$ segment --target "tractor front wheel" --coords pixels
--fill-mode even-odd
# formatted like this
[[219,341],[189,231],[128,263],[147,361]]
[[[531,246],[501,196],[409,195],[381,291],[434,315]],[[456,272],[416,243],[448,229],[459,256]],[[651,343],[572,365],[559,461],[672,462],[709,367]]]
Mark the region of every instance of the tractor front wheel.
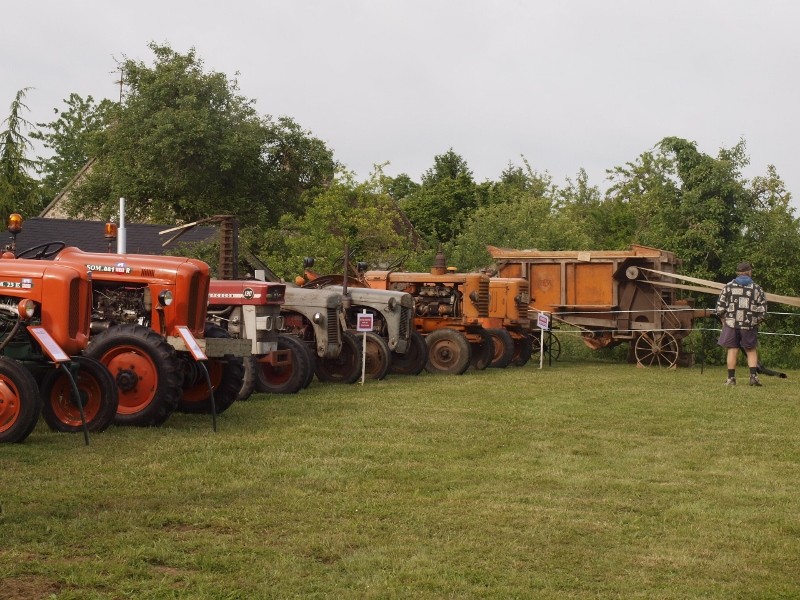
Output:
[[35,428],[42,405],[41,397],[35,380],[29,371],[14,360],[4,357],[0,357],[0,442],[16,443],[24,441]]
[[365,333],[366,337],[366,353],[364,358],[365,364],[364,375],[366,379],[372,379],[381,380],[385,378],[389,371],[391,365],[392,355],[387,341],[377,333],[371,331]]
[[518,367],[521,367],[527,364],[531,358],[533,351],[534,338],[529,333],[524,333],[515,337],[514,338],[514,352],[511,364]]
[[[198,414],[210,414],[212,410],[212,389],[215,413],[220,414],[227,410],[237,399],[243,384],[244,376],[244,365],[241,357],[210,357],[206,365],[211,385],[211,390],[200,367],[193,360],[186,357],[187,361],[192,360],[187,366],[187,370],[190,376],[184,378],[184,388],[178,406],[179,412]],[[204,338],[208,339],[221,338],[230,338],[229,332],[217,325],[205,324]]]
[[431,332],[425,339],[428,349],[428,359],[425,369],[431,373],[448,374],[463,374],[470,365],[472,356],[470,344],[466,337],[458,330],[443,328]]
[[147,426],[160,426],[177,407],[181,392],[182,377],[175,349],[167,343],[166,339],[148,327],[136,324],[124,324],[113,326],[97,335],[90,343],[86,354],[98,360],[106,366],[115,382],[119,398],[115,423],[122,425]]
[[334,358],[318,358],[316,365],[316,374],[319,381],[351,384],[358,380],[361,372],[362,354],[361,347],[353,334],[346,331],[342,333],[342,345],[339,355]]
[[486,329],[481,329],[479,335],[481,341],[470,342],[472,351],[471,362],[471,366],[476,370],[484,370],[489,366],[492,360],[494,351],[494,343],[492,337]]
[[506,368],[511,362],[514,355],[514,342],[511,335],[507,329],[503,328],[493,328],[486,331],[491,336],[493,344],[493,352],[491,361],[489,366],[492,368]]
[[278,393],[293,394],[304,388],[309,372],[313,378],[313,364],[303,341],[291,334],[278,334],[278,351],[290,353],[290,360],[288,364],[273,364],[269,362],[256,360],[256,388],[259,393]]
[[[107,368],[98,360],[84,356],[76,356],[71,359],[78,367],[73,376],[79,393],[87,428],[90,432],[102,432],[113,422],[118,408],[118,395],[116,383]],[[75,399],[70,377],[60,368],[54,368],[49,370],[42,380],[40,390],[43,401],[42,417],[52,430],[73,433],[81,431],[83,427],[79,406]]]
[[428,359],[428,347],[423,336],[415,330],[411,332],[409,347],[404,355],[393,351],[390,369],[390,374],[417,375],[424,370]]

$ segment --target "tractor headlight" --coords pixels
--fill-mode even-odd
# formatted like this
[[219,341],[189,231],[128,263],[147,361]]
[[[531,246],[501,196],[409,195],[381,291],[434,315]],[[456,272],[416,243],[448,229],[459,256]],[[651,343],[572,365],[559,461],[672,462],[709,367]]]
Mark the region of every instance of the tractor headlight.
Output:
[[24,299],[19,302],[17,307],[19,316],[23,320],[28,320],[32,318],[34,314],[36,306],[35,302],[30,299]]
[[173,301],[173,293],[169,290],[163,290],[159,293],[158,298],[159,306],[164,307],[171,305]]
[[322,313],[318,312],[313,315],[313,322],[318,325],[322,325],[324,322],[324,317]]
[[387,307],[389,311],[393,311],[396,309],[397,303],[395,296],[388,299]]

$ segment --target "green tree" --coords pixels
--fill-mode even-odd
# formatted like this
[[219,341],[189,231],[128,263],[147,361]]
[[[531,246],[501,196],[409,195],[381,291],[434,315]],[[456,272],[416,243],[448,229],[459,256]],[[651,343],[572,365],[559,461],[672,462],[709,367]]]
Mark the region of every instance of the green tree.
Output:
[[13,212],[20,212],[25,216],[38,214],[46,203],[38,181],[32,175],[38,165],[37,160],[28,157],[33,151],[33,146],[26,133],[34,129],[34,125],[24,118],[23,111],[29,110],[24,101],[27,91],[31,88],[24,88],[16,93],[10,107],[10,114],[0,125],[0,208],[5,216]]
[[608,191],[608,198],[618,205],[629,204],[634,242],[670,250],[683,258],[685,272],[709,279],[717,279],[736,258],[730,258],[732,250],[736,249],[743,233],[743,217],[752,210],[752,197],[740,172],[747,163],[744,140],[730,149],[721,149],[716,158],[700,152],[695,143],[679,138],[669,137],[663,139],[653,151],[643,153],[637,161],[611,171],[616,183]]
[[474,181],[472,174],[463,158],[451,149],[443,155],[437,155],[434,159],[434,166],[427,170],[423,176],[421,185],[401,201],[401,207],[412,223],[417,231],[430,240],[433,247],[438,242],[446,242],[457,236],[467,219],[480,204],[486,192],[486,188],[481,189]]
[[386,264],[407,253],[409,234],[406,224],[393,199],[382,191],[380,177],[375,174],[365,182],[357,183],[351,174],[344,174],[328,187],[309,195],[309,203],[302,217],[287,213],[280,220],[279,228],[264,232],[259,244],[262,249],[254,252],[262,258],[266,259],[271,269],[288,280],[301,273],[303,256],[315,256],[315,270],[321,273],[337,272],[342,267],[335,262],[343,255],[345,242],[357,260],[365,260],[373,264]]
[[99,137],[97,165],[70,197],[70,209],[74,214],[91,212],[106,217],[114,213],[118,197],[126,197],[131,220],[158,222],[189,221],[215,214],[232,214],[238,216],[243,227],[261,227],[274,225],[282,213],[302,213],[302,197],[305,192],[330,183],[336,167],[332,154],[321,141],[312,137],[289,118],[273,119],[257,115],[254,102],[240,95],[237,82],[218,72],[207,72],[194,50],[182,55],[163,45],[149,44],[156,58],[153,67],[127,58],[121,64],[126,93],[121,104],[109,114],[110,124]]
[[91,95],[84,99],[78,94],[73,93],[62,102],[67,106],[64,110],[53,109],[59,118],[49,123],[37,123],[38,130],[30,134],[32,138],[41,141],[44,147],[52,152],[50,156],[40,159],[39,171],[43,176],[42,182],[43,192],[48,199],[52,199],[86,164],[90,159],[99,153],[97,137],[109,123],[108,116],[113,106],[112,102],[106,99],[96,103]]
[[[419,189],[420,185],[412,180],[407,174],[402,173],[395,177],[383,176],[382,181],[382,189],[392,198],[396,201],[400,201],[407,197]],[[382,173],[382,167],[378,167],[380,168]]]
[[584,223],[579,206],[581,200],[587,205],[590,199],[594,203],[599,192],[585,183],[585,172],[579,176],[580,189],[586,197],[577,199],[575,190],[563,190],[554,185],[549,175],[536,173],[526,161],[522,167],[510,166],[502,172],[499,182],[492,183],[488,194],[489,202],[475,210],[457,236],[446,247],[446,252],[451,263],[463,270],[471,270],[489,265],[491,259],[486,249],[487,245],[514,248],[532,248],[553,250],[586,248],[591,240],[584,232]]

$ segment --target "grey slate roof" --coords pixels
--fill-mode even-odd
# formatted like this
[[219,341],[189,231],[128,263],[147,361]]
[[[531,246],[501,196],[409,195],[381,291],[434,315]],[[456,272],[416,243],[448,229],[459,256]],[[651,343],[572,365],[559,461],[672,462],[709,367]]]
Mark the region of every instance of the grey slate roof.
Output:
[[[104,221],[88,221],[84,220],[34,217],[24,221],[23,228],[16,238],[16,253],[38,245],[55,241],[63,241],[68,246],[75,246],[87,252],[109,252],[108,241],[104,236]],[[160,235],[159,232],[174,227],[174,225],[132,224],[126,223],[126,251],[130,253],[159,255],[182,244],[188,244],[203,241],[213,241],[219,230],[213,226],[195,226],[187,231],[165,248],[161,245],[178,232]],[[6,231],[0,248],[5,248],[11,241],[11,234]],[[111,252],[117,252],[116,242],[112,242]]]

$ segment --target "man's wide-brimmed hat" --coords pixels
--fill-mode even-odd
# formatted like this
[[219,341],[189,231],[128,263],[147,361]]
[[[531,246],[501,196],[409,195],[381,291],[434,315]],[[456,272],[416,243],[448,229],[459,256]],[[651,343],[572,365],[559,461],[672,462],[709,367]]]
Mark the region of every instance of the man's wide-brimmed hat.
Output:
[[742,261],[744,262],[739,263],[736,270],[737,273],[747,273],[752,271],[752,267],[750,263],[746,261]]

